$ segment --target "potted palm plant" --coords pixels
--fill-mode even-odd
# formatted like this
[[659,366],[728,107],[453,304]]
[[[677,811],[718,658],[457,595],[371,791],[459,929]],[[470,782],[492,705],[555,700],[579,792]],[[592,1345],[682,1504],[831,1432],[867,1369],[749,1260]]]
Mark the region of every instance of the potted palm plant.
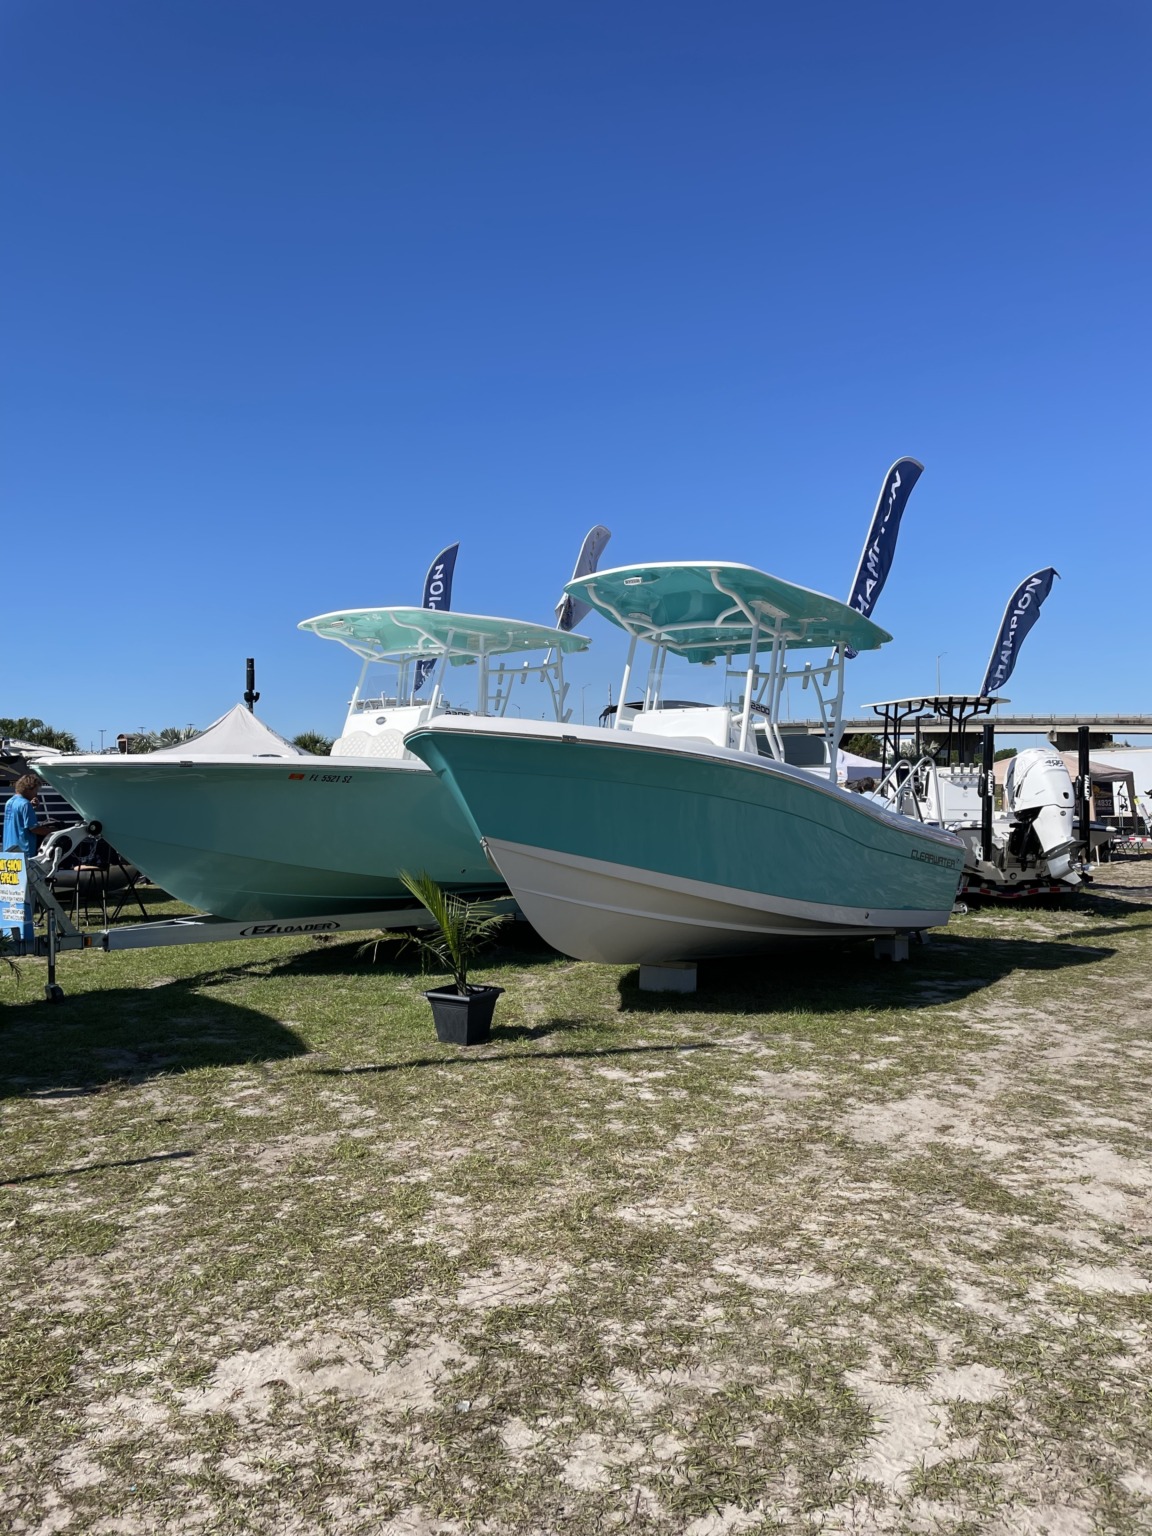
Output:
[[416,877],[405,871],[398,876],[408,891],[426,908],[433,920],[433,927],[413,931],[409,938],[425,958],[451,974],[454,987],[429,990],[425,994],[431,1006],[437,1037],[442,1043],[469,1045],[484,1043],[490,1038],[491,1022],[496,1001],[503,991],[501,987],[469,985],[468,975],[471,962],[505,918],[487,911],[481,904],[471,904],[441,888],[426,872]]

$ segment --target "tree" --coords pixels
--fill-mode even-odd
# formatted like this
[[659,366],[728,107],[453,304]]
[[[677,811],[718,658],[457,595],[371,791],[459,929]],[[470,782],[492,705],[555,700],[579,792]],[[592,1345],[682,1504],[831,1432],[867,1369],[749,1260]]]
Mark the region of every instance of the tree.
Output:
[[880,739],[876,735],[869,733],[858,733],[842,741],[841,745],[844,750],[854,755],[877,762],[881,761],[882,747]]
[[914,740],[907,740],[899,747],[898,758],[912,762],[916,762],[925,757],[935,760],[941,751],[942,743],[938,741],[930,741],[922,740],[918,750]]
[[334,740],[316,731],[303,731],[292,739],[292,744],[305,752],[315,755],[330,755]]
[[472,962],[507,918],[502,914],[494,915],[484,903],[470,903],[453,893],[446,892],[424,871],[417,877],[407,871],[398,871],[401,884],[429,911],[435,926],[411,931],[405,942],[418,948],[421,955],[451,975],[459,995],[468,995],[469,989],[468,977]]
[[154,751],[161,744],[158,734],[152,731],[144,731],[136,733],[124,733],[127,744],[127,754],[144,754]]
[[179,745],[193,739],[201,734],[199,727],[191,724],[183,727],[170,727],[162,729],[156,736],[157,744],[162,747]]
[[1017,749],[1013,748],[1003,748],[995,751],[994,756],[994,761],[1002,761],[1014,757],[1017,753]]
[[61,752],[75,752],[79,749],[76,737],[70,732],[57,730],[35,717],[0,718],[0,737],[12,737],[30,744],[48,747]]

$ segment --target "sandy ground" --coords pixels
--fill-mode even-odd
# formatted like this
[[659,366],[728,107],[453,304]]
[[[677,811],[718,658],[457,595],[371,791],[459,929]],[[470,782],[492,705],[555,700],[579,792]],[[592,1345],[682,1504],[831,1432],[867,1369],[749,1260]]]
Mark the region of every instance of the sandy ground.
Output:
[[[706,991],[684,1012],[621,1009],[617,971],[578,966],[521,977],[521,1018],[548,1021],[548,986],[575,986],[599,1033],[587,1048],[572,1016],[537,1030],[517,1056],[489,1046],[466,1067],[433,1050],[359,1064],[338,1039],[308,1056],[202,1072],[127,1072],[103,1092],[24,1088],[5,1102],[7,1160],[25,1180],[2,1190],[13,1395],[0,1504],[7,1530],[26,1532],[374,1532],[379,1536],[632,1529],[705,1536],[744,1531],[1079,1535],[1152,1531],[1152,1447],[1148,1411],[1152,1198],[1147,1109],[1152,1078],[1152,859],[1102,867],[1089,901],[1055,911],[972,912],[906,971],[862,970],[854,1008],[826,1009],[814,975],[809,1010],[710,1009]],[[247,1007],[268,1006],[247,980]],[[37,1168],[82,1168],[46,1179]]]

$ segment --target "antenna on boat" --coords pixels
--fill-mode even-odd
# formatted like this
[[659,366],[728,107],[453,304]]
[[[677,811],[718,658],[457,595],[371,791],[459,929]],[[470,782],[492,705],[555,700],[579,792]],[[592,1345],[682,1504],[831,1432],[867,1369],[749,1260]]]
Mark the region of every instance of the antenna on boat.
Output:
[[244,700],[250,712],[254,712],[254,706],[260,697],[259,692],[255,691],[255,665],[254,658],[246,658],[246,690],[243,696]]

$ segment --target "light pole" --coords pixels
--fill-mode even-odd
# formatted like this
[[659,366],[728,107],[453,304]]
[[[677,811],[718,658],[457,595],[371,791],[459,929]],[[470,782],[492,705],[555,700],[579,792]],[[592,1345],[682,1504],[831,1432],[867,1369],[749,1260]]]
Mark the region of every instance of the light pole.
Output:
[[948,653],[944,652],[938,654],[936,658],[936,668],[937,696],[939,697],[941,693],[941,675],[940,662],[942,657]]
[[581,685],[581,723],[586,724],[585,713],[585,694],[588,684]]
[[102,754],[104,750],[104,740],[106,728],[101,728],[99,732],[100,736],[100,750]]

